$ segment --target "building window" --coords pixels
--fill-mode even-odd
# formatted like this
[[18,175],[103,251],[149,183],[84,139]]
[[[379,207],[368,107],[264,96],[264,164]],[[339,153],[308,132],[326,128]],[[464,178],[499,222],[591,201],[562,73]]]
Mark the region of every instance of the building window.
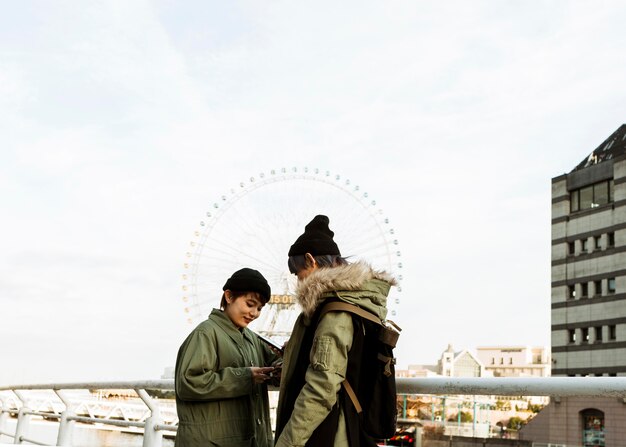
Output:
[[588,295],[588,283],[582,283],[581,286],[581,297],[587,297]]
[[573,240],[572,242],[568,242],[568,254],[570,255],[574,255],[575,253],[575,243]]
[[601,248],[601,237],[599,236],[594,236],[594,250],[600,250]]
[[581,342],[584,343],[588,343],[589,339],[589,329],[587,328],[582,328],[581,331]]
[[569,285],[568,288],[568,298],[570,299],[574,299],[576,298],[576,294],[575,285]]
[[582,188],[579,191],[579,195],[580,209],[585,209],[592,208],[594,202],[593,199],[593,186],[594,185]]
[[593,185],[593,201],[591,207],[595,207],[609,203],[609,182],[601,182]]
[[614,247],[615,245],[615,233],[613,232],[609,232],[607,235],[607,243],[609,247]]
[[602,294],[602,282],[598,280],[599,281],[594,281],[594,289],[595,287],[594,295],[597,296],[601,296]]
[[609,373],[608,376],[611,377],[615,377],[618,375],[615,373]]
[[512,365],[513,363],[513,358],[511,358],[513,357],[509,358],[509,365]]
[[609,278],[607,282],[607,292],[612,294],[616,292],[616,285],[615,278]]
[[579,192],[580,191],[576,190],[570,192],[570,212],[578,211],[580,209],[579,196]]
[[608,332],[609,332],[608,336],[609,340],[616,340],[617,338],[616,329],[616,325],[609,325],[608,328]]
[[602,328],[600,325],[599,327],[595,327],[595,341],[598,342],[602,342]]
[[580,412],[583,423],[583,437],[583,447],[603,446],[605,437],[604,421],[605,419],[604,413],[597,409],[589,408]]
[[571,212],[593,208],[613,202],[613,191],[614,185],[613,180],[601,182],[575,190],[570,192],[570,208]]
[[500,360],[500,364],[503,365],[504,364],[504,360],[502,357]]
[[491,362],[492,365],[495,365],[495,358],[492,357]]
[[588,239],[581,239],[581,252],[583,253],[587,253],[588,249]]
[[575,343],[576,341],[576,330],[574,329],[569,329],[568,331],[569,343]]

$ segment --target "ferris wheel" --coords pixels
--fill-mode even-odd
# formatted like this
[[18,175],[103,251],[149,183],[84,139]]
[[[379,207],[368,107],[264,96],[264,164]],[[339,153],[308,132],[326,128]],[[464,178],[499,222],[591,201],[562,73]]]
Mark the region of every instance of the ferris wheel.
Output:
[[213,308],[219,308],[223,285],[233,272],[243,267],[258,269],[267,279],[272,289],[272,297],[250,329],[281,341],[287,340],[300,309],[293,298],[297,280],[287,268],[287,253],[291,245],[304,230],[304,226],[317,214],[327,215],[341,253],[351,262],[363,259],[376,269],[385,270],[396,277],[398,285],[392,289],[388,300],[389,318],[395,317],[401,302],[402,263],[398,240],[391,224],[376,201],[358,185],[337,174],[315,168],[295,168],[272,170],[241,182],[213,203],[194,235],[187,253],[183,276],[183,298],[184,310],[188,323],[194,325],[206,319]]

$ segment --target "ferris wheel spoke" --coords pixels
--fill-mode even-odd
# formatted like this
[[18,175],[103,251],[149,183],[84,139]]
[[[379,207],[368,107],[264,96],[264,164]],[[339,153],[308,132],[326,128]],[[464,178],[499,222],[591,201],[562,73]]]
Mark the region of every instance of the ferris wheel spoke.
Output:
[[374,239],[380,239],[380,237],[376,238],[371,237],[373,233],[374,235],[378,227],[365,227],[361,228],[356,228],[354,232],[347,233],[353,235],[350,239],[351,239],[352,245],[356,246],[360,245],[364,242]]
[[244,234],[250,235],[256,239],[265,250],[266,253],[272,253],[273,251],[272,246],[267,244],[267,237],[259,237],[259,232],[264,231],[264,226],[260,223],[256,225],[251,225],[249,219],[241,217],[237,219],[232,219],[232,222],[229,222],[230,225],[234,225],[236,227]]
[[[346,219],[345,227],[348,234],[355,235],[357,237],[366,238],[371,236],[378,228],[377,222],[372,222],[370,215],[364,208],[357,211],[358,215]],[[364,228],[364,223],[367,225]]]
[[[367,257],[371,258],[375,257],[377,253],[381,254],[377,256],[383,255],[386,256],[390,254],[386,249],[386,245],[378,243],[373,243],[373,244],[362,246],[360,248],[360,253],[354,256],[361,257]],[[380,251],[374,251],[379,249],[385,249]]]
[[269,264],[264,260],[252,255],[247,251],[242,250],[234,246],[221,242],[220,244],[226,248],[230,251],[220,250],[215,250],[225,254],[235,254],[241,257],[256,261],[258,263],[264,265],[269,268],[273,269],[277,269],[278,267],[274,265]]

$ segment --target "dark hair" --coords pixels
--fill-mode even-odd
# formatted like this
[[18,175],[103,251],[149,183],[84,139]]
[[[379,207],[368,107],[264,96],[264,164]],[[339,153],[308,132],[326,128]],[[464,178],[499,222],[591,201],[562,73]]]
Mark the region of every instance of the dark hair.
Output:
[[[264,296],[257,292],[249,291],[237,291],[231,290],[231,298],[236,299],[245,295],[252,294],[260,301],[265,304],[269,301],[269,297],[267,300]],[[225,293],[223,293],[220,304],[220,309],[224,310],[228,304],[226,300]]]
[[[313,257],[317,264],[321,267],[335,267],[340,265],[344,265],[348,264],[347,259],[339,255],[318,255]],[[306,262],[306,255],[295,255],[293,256],[289,256],[288,261],[288,265],[290,273],[295,274],[307,267]]]

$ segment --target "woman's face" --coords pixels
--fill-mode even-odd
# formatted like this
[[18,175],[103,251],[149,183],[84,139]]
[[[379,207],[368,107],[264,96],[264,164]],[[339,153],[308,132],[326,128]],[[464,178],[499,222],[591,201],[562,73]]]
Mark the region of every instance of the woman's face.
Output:
[[232,296],[230,290],[226,290],[225,295],[227,304],[224,311],[236,327],[241,328],[245,328],[253,321],[260,316],[261,311],[264,306],[261,300],[257,298],[257,294],[253,292],[234,298]]

